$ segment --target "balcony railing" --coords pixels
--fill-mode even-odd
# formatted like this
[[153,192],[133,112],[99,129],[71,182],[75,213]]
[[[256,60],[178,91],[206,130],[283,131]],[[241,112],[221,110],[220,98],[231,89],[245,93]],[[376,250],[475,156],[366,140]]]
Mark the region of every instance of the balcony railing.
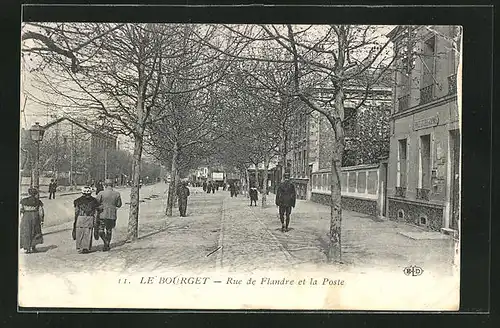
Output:
[[406,187],[396,187],[395,192],[395,196],[398,197],[405,198],[406,196]]
[[409,99],[410,95],[406,95],[399,98],[398,99],[398,111],[403,111],[409,108]]
[[432,101],[434,97],[434,84],[432,84],[430,85],[420,89],[420,105],[428,103]]
[[416,191],[416,198],[421,200],[425,200],[428,201],[429,199],[430,190],[428,189],[421,188],[417,188]]
[[457,93],[457,76],[458,75],[454,74],[448,77],[448,94],[453,94]]

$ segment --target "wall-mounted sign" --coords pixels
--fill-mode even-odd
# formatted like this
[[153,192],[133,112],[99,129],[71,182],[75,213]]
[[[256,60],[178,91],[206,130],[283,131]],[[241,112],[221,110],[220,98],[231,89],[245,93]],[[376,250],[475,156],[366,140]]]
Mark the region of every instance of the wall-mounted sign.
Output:
[[439,121],[439,117],[437,115],[432,117],[422,119],[414,122],[414,130],[425,129],[423,128],[432,127],[438,125]]

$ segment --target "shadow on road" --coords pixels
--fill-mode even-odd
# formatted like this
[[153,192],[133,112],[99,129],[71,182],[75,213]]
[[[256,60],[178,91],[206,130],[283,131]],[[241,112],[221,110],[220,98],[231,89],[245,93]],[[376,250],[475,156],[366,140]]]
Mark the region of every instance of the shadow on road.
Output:
[[71,228],[63,228],[65,229],[61,229],[52,231],[45,233],[43,233],[44,236],[53,234],[67,231],[71,231],[73,229]]
[[53,245],[48,245],[50,246],[45,246],[37,247],[36,250],[37,253],[44,253],[52,249],[54,249],[58,247],[59,246]]

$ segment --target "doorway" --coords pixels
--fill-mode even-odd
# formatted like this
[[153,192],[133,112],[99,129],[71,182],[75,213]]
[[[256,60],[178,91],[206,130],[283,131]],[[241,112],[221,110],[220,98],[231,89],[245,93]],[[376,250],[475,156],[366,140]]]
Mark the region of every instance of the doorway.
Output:
[[450,130],[450,164],[451,170],[450,199],[450,215],[451,213],[450,228],[458,231],[458,226],[460,215],[460,161],[461,157],[460,138],[460,132],[457,128],[457,130]]

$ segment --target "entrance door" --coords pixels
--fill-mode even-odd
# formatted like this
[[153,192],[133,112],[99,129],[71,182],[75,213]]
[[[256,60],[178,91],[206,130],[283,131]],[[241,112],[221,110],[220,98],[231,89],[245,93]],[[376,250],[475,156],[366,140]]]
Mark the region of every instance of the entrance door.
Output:
[[451,183],[450,202],[451,206],[450,211],[451,217],[450,224],[450,228],[458,231],[458,224],[460,216],[460,149],[460,134],[459,130],[450,130],[450,148]]

